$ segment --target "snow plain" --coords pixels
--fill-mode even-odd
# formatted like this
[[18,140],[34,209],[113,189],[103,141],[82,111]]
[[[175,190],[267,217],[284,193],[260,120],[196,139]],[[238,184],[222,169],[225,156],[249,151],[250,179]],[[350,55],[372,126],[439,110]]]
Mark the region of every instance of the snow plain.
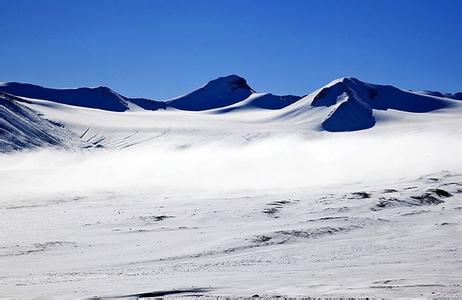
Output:
[[374,111],[376,125],[367,130],[333,133],[317,129],[331,111],[321,107],[305,107],[300,101],[280,110],[240,109],[230,113],[181,111],[177,110],[114,112],[66,105],[38,99],[23,98],[22,104],[49,120],[62,124],[79,138],[83,148],[47,148],[0,154],[0,296],[24,298],[42,297],[75,298],[122,296],[164,291],[171,296],[202,296],[377,297],[462,297],[462,281],[462,129],[460,100],[434,111],[415,113],[390,109]]

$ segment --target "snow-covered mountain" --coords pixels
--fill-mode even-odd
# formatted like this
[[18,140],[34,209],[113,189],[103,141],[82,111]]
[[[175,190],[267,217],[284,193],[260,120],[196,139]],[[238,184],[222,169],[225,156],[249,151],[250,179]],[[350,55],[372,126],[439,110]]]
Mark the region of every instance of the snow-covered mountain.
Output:
[[20,99],[6,93],[0,92],[0,152],[4,152],[38,146],[62,146],[69,145],[70,141],[74,141],[74,145],[78,145],[78,138],[70,131],[64,128],[59,124],[47,120],[35,111],[21,104]]
[[462,92],[452,93],[443,93],[436,91],[424,91],[420,93],[438,97],[448,98],[456,100],[462,100]]
[[0,91],[14,95],[23,97],[46,100],[50,101],[74,106],[101,109],[109,111],[120,112],[129,110],[132,103],[146,110],[150,110],[165,109],[164,103],[152,100],[141,98],[128,98],[121,95],[106,87],[63,89],[48,88],[36,85],[14,82],[0,84]]
[[[131,98],[123,96],[106,87],[67,89],[55,89],[20,83],[6,83],[0,85],[0,91],[9,102],[9,106],[24,107],[28,113],[27,124],[31,129],[21,131],[21,139],[25,142],[18,142],[13,129],[5,126],[1,137],[4,151],[60,143],[49,138],[38,139],[36,131],[51,134],[57,131],[56,139],[66,134],[62,127],[56,128],[55,123],[63,124],[64,128],[75,135],[68,139],[74,141],[76,135],[86,147],[126,147],[172,137],[183,142],[210,141],[224,139],[241,139],[249,141],[274,135],[300,134],[304,136],[325,132],[344,132],[368,129],[382,123],[405,127],[417,120],[419,124],[427,124],[436,117],[445,116],[444,120],[456,118],[455,122],[459,121],[462,102],[458,100],[460,93],[418,92],[400,89],[392,86],[372,84],[353,78],[340,78],[304,97],[292,96],[279,96],[269,93],[257,93],[241,76],[231,75],[212,80],[200,88],[180,97],[164,101],[156,101],[145,98]],[[11,123],[23,117],[10,110],[2,121]]]
[[183,110],[194,111],[199,111],[225,107],[243,100],[249,97],[254,91],[247,83],[245,79],[236,75],[229,75],[231,76],[221,77],[209,82],[200,88],[182,96],[166,101],[167,106]]
[[25,83],[11,82],[0,84],[0,91],[17,96],[51,101],[74,106],[100,109],[109,111],[120,112],[131,110],[135,110],[139,108],[147,110],[155,110],[171,108],[188,111],[201,111],[227,107],[237,103],[237,106],[229,109],[229,111],[236,109],[249,108],[279,109],[289,105],[301,98],[301,97],[289,95],[285,96],[278,96],[268,93],[256,93],[247,83],[245,79],[237,75],[230,75],[212,80],[201,87],[185,95],[163,101],[157,101],[145,98],[134,98],[126,97],[106,87],[87,88],[63,89],[49,88]]
[[282,116],[286,118],[291,117],[303,118],[307,115],[314,114],[322,115],[323,119],[320,125],[325,130],[334,132],[343,131],[352,131],[366,129],[373,127],[376,123],[375,112],[380,111],[392,110],[415,113],[424,113],[450,107],[455,105],[454,101],[426,93],[413,92],[400,89],[392,86],[371,84],[359,80],[355,78],[341,78],[331,82],[327,85],[305,97],[292,106],[290,106],[283,112]]
[[218,113],[225,113],[235,111],[253,109],[268,109],[275,110],[283,108],[288,106],[294,103],[302,98],[302,97],[291,95],[280,96],[269,93],[254,93],[245,99],[241,101],[221,109],[217,110]]
[[18,96],[46,100],[69,105],[100,109],[119,112],[128,110],[128,103],[123,97],[106,87],[87,88],[67,89],[55,89],[29,84],[11,82],[0,85],[0,91]]

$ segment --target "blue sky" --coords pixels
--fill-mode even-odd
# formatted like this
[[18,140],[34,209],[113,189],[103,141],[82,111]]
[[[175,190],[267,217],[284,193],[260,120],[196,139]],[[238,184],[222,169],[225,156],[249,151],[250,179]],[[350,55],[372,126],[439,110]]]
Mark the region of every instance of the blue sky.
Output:
[[229,74],[243,75],[255,90],[281,94],[305,94],[338,77],[353,76],[369,82],[391,84],[410,89],[430,89],[450,92],[462,91],[462,1],[434,0],[397,1],[367,0],[319,0],[254,0],[212,1],[198,0],[132,1],[0,0],[0,81],[20,81],[55,87],[66,87],[106,85],[127,96],[139,96],[164,99],[185,93],[216,77]]

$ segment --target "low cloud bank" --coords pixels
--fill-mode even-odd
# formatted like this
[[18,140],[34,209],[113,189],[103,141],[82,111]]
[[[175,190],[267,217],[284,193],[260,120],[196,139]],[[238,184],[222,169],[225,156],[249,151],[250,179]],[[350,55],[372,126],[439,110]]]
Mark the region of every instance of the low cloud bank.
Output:
[[123,150],[66,151],[49,149],[0,155],[0,192],[4,199],[20,198],[58,194],[85,194],[95,192],[119,192],[128,193],[141,191],[154,193],[164,191],[194,191],[198,190],[219,191],[232,191],[244,189],[293,188],[329,184],[337,184],[383,180],[388,179],[419,176],[444,170],[457,171],[462,170],[462,141],[459,137],[448,134],[419,134],[368,136],[341,134],[308,141],[294,138],[280,139],[270,139],[245,146],[236,146],[212,144],[202,145],[177,151],[170,145],[147,146]]

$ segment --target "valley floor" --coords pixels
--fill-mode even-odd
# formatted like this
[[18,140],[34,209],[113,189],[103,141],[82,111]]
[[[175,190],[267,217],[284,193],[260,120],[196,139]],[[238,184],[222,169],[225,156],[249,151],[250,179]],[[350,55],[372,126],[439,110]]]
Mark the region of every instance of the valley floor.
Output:
[[203,193],[101,192],[70,195],[56,193],[53,197],[24,197],[20,200],[2,199],[0,205],[0,296],[26,298],[40,296],[61,298],[118,296],[172,290],[186,290],[188,295],[264,296],[439,297],[462,297],[462,177],[460,173],[442,172],[420,178],[383,181],[379,183],[326,186],[287,190],[261,190],[221,193],[215,192]]

